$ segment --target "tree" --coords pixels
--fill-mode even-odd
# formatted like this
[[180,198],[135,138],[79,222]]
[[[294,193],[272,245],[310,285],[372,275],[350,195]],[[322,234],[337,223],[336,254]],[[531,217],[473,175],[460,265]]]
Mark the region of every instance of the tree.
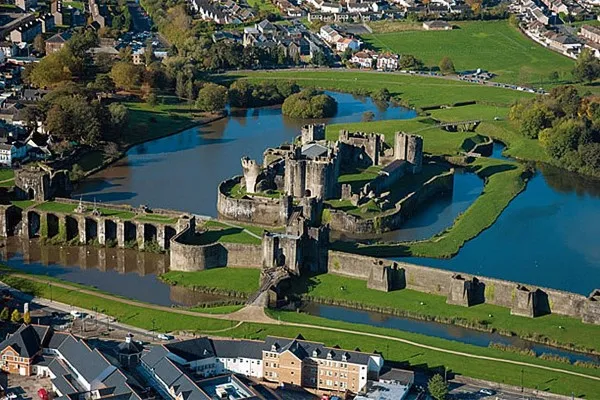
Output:
[[313,89],[305,89],[305,90],[287,97],[283,103],[282,108],[283,115],[295,118],[325,118],[332,117],[337,111],[337,103],[335,99],[328,95]]
[[470,7],[474,14],[478,14],[481,12],[482,4],[482,0],[466,0],[466,4]]
[[453,62],[450,58],[446,56],[446,57],[442,58],[442,59],[439,64],[440,71],[444,74],[454,74],[455,72],[455,68]]
[[371,96],[373,100],[383,102],[388,102],[392,96],[387,88],[381,88],[373,92]]
[[519,124],[520,133],[525,136],[533,139],[537,138],[540,131],[551,126],[555,115],[549,110],[546,104],[534,101],[524,101],[514,104],[511,108],[509,114],[509,118]]
[[580,82],[586,81],[590,83],[600,77],[600,62],[593,54],[590,49],[585,48],[580,54],[577,59],[576,64],[572,72],[573,76]]
[[435,374],[428,382],[428,390],[431,396],[436,400],[442,400],[446,399],[448,392],[448,386],[440,374]]
[[42,58],[40,62],[35,65],[27,77],[28,82],[37,87],[53,87],[63,82],[71,80],[72,76],[71,70],[67,62],[67,55],[65,51],[61,50],[50,54]]
[[87,98],[80,94],[58,96],[54,99],[47,114],[45,124],[46,129],[55,137],[68,141],[76,141],[88,144],[93,144],[99,139],[102,125],[100,120],[97,106],[89,102]]
[[417,70],[423,67],[423,62],[415,57],[415,56],[408,54],[403,54],[400,58],[399,63],[399,67],[402,69],[413,69]]
[[34,49],[39,53],[45,53],[45,41],[42,35],[40,34],[39,34],[34,38],[33,45]]
[[97,74],[94,82],[91,82],[86,86],[96,92],[101,92],[110,93],[115,90],[115,85],[112,79],[109,75],[105,74]]
[[211,112],[215,112],[222,111],[225,107],[227,103],[227,89],[223,86],[212,83],[207,83],[200,89],[196,103],[196,107],[202,111]]
[[31,316],[29,311],[28,311],[23,314],[23,322],[28,325],[31,324]]
[[586,129],[585,122],[573,119],[568,119],[562,121],[552,128],[544,131],[544,133],[540,139],[549,155],[556,160],[560,159],[570,151],[577,150],[580,144],[586,144],[581,142],[582,137],[585,137],[584,133]]
[[131,63],[122,61],[114,64],[111,70],[110,75],[116,86],[123,89],[130,90],[135,88],[139,86],[141,78],[141,72],[139,67]]
[[152,42],[151,40],[148,40],[145,47],[144,52],[145,61],[145,65],[148,66],[154,61],[154,52]]
[[152,107],[155,107],[158,103],[158,99],[157,95],[153,92],[149,93],[146,99],[146,103]]
[[21,313],[16,309],[12,311],[11,317],[11,321],[15,323],[21,322],[22,316],[21,318]]
[[10,311],[8,307],[4,307],[0,313],[0,320],[7,321],[9,320],[10,316]]
[[109,115],[110,113],[111,124],[114,130],[118,131],[122,129],[127,125],[129,116],[129,112],[126,106],[120,103],[111,103],[108,107]]

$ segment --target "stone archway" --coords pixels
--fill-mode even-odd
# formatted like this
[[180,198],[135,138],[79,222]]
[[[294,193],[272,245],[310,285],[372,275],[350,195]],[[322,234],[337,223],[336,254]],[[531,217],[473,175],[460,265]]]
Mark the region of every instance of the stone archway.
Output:
[[85,230],[86,238],[87,242],[93,241],[98,239],[98,224],[96,220],[94,219],[89,218],[85,218]]
[[175,229],[171,226],[165,226],[165,248],[168,249],[170,248],[170,241],[177,233]]
[[34,211],[29,211],[27,217],[28,222],[28,226],[25,228],[29,231],[28,232],[30,238],[37,237],[39,236],[41,223],[41,218],[40,214]]
[[73,240],[79,236],[79,228],[78,221],[74,218],[70,216],[66,216],[66,240],[69,241]]

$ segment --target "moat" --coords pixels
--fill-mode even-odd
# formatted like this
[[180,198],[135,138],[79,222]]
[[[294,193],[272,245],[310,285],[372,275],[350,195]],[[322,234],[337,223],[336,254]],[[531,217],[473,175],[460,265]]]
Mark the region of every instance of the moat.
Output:
[[[595,242],[600,227],[600,183],[550,167],[542,167],[529,183],[526,190],[514,199],[493,226],[466,244],[456,257],[448,260],[410,258],[410,262],[546,286],[588,295],[600,282],[600,252]],[[244,155],[260,159],[265,148],[293,139],[306,121],[289,119],[282,116],[279,107],[243,110],[234,110],[228,118],[134,147],[123,160],[86,180],[77,191],[84,199],[179,209],[203,215],[216,215],[216,196],[214,190],[221,180],[239,173],[239,158]],[[457,174],[453,196],[439,199],[406,223],[405,230],[388,233],[385,240],[417,240],[425,238],[451,225],[454,218],[466,209],[481,192],[482,182],[473,174]],[[380,108],[369,99],[353,97],[347,94],[331,93],[339,102],[339,113],[325,123],[359,122],[364,111],[374,111],[376,119],[406,119],[416,117],[414,111],[398,107]],[[496,146],[494,155],[499,156],[502,147]],[[579,221],[577,229],[573,229],[573,221]],[[500,241],[504,244],[501,250],[497,245]],[[577,279],[578,276],[587,276],[585,280]]]

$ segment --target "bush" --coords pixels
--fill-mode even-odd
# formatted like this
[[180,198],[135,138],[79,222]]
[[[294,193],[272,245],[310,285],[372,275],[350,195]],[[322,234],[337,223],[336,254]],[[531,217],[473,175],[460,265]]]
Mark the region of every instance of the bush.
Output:
[[212,83],[207,83],[200,89],[196,103],[196,107],[202,111],[211,112],[215,112],[222,111],[225,107],[227,103],[227,89],[223,86]]
[[282,108],[282,113],[287,116],[295,118],[326,118],[334,116],[337,111],[337,103],[334,98],[321,92],[310,89],[306,89],[298,93],[294,94],[285,99]]

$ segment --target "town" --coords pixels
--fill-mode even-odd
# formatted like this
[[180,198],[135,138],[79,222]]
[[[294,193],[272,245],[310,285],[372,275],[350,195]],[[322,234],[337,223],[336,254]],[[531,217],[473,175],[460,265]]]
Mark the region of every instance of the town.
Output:
[[486,399],[596,399],[600,382],[600,279],[595,239],[600,200],[600,7],[594,0],[138,0],[8,0],[0,4],[0,399],[279,399],[283,400]]

